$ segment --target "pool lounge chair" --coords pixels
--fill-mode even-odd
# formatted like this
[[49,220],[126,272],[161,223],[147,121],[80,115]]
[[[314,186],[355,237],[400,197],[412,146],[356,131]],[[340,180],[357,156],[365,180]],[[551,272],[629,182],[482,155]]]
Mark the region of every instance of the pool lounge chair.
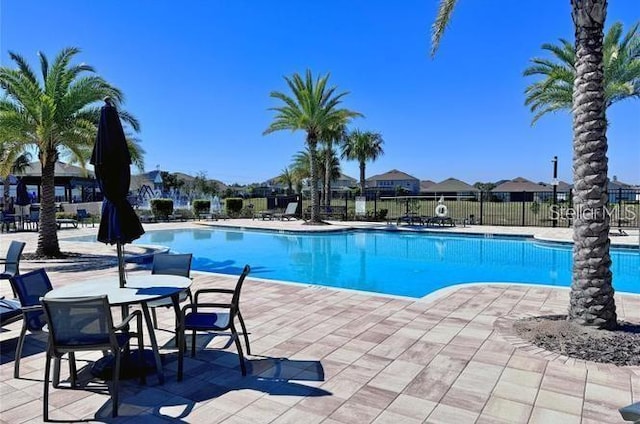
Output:
[[298,206],[298,202],[290,202],[287,206],[284,212],[280,213],[275,213],[274,212],[273,217],[281,220],[288,219],[286,220],[293,219],[297,219],[296,213]]

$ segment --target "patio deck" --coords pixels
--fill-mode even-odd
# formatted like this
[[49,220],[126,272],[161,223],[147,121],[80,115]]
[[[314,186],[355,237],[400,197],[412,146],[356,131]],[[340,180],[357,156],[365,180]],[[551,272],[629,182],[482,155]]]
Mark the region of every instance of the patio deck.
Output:
[[[53,389],[50,400],[51,419],[130,422],[259,423],[498,423],[622,423],[617,408],[640,400],[640,367],[616,367],[570,359],[529,345],[511,334],[507,320],[527,315],[565,312],[568,304],[568,289],[513,285],[465,285],[417,300],[311,286],[276,283],[252,279],[250,274],[243,290],[242,308],[253,345],[247,377],[241,377],[234,349],[215,350],[227,343],[229,337],[199,335],[198,344],[209,343],[206,351],[198,350],[196,358],[185,358],[185,381],[175,381],[176,351],[173,342],[173,315],[169,309],[158,309],[161,330],[156,332],[165,357],[166,383],[160,386],[152,375],[144,387],[136,379],[122,383],[120,418],[110,419],[109,395],[85,390]],[[28,336],[21,366],[21,379],[13,379],[13,354],[21,323],[14,323],[0,334],[0,422],[41,422],[45,336]],[[23,261],[22,271],[45,266],[55,287],[104,274],[115,275],[114,249],[98,243],[86,244],[62,242],[62,250],[91,253],[93,261]],[[619,318],[640,322],[640,296],[617,295]],[[205,286],[232,286],[236,278],[194,272],[194,289]],[[28,238],[27,252],[35,248],[36,234],[17,233],[10,238]],[[266,222],[264,226],[293,228],[297,223]],[[84,227],[63,235],[78,235],[98,230]],[[147,228],[183,227],[179,224],[155,224]],[[134,264],[127,264],[128,273],[143,272]],[[96,358],[90,355],[79,358],[79,368],[85,360]],[[0,294],[10,294],[9,285],[3,285]],[[62,378],[68,377],[63,361]],[[6,247],[4,234],[0,255]]]

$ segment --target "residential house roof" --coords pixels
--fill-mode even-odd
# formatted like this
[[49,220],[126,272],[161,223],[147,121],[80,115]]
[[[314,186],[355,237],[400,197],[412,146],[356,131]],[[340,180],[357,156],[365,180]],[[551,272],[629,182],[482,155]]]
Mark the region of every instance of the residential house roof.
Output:
[[494,192],[547,192],[552,191],[552,188],[541,185],[521,177],[517,177],[512,180],[502,183],[490,191]]
[[432,185],[425,190],[424,191],[432,193],[441,192],[479,192],[480,190],[460,180],[453,178],[449,178],[436,184]]
[[420,191],[423,192],[427,190],[427,189],[437,183],[433,182],[435,181],[427,180],[421,180],[420,183]]
[[419,179],[406,173],[395,169],[393,169],[385,173],[372,176],[366,179],[366,181],[376,181],[380,180],[389,181],[416,180]]

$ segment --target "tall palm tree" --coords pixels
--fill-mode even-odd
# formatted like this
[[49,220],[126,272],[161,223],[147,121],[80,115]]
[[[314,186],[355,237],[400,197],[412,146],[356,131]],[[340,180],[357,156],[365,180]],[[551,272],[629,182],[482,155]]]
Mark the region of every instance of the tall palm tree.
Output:
[[384,153],[382,146],[383,139],[380,133],[368,131],[361,131],[357,129],[347,135],[343,146],[342,157],[351,160],[355,160],[359,162],[360,176],[360,192],[363,197],[365,194],[365,170],[367,161],[374,161]]
[[[573,201],[575,210],[588,213],[577,213],[574,222],[574,240],[572,281],[568,314],[570,320],[580,324],[602,328],[613,328],[617,326],[617,319],[612,282],[609,233],[610,220],[605,208],[607,204],[608,162],[607,156],[605,80],[603,50],[604,27],[607,10],[607,0],[571,0],[572,12],[575,34],[576,70],[572,94],[573,128],[573,178],[574,182]],[[448,23],[457,0],[441,0],[437,17],[432,28],[432,56],[437,51],[441,37]]]
[[[525,104],[530,106],[531,111],[535,113],[532,124],[545,114],[562,110],[570,111],[572,107],[573,88],[576,72],[575,64],[576,60],[576,53],[574,44],[564,39],[560,39],[560,45],[546,43],[542,45],[542,49],[551,53],[555,59],[531,58],[532,65],[524,71],[524,76],[539,76],[543,78],[528,86],[525,91],[526,97]],[[604,39],[603,47],[604,65],[605,109],[619,101],[634,97],[640,98],[640,37],[637,32],[639,24],[635,24],[623,38],[623,23],[618,22],[611,26]]]
[[[332,144],[336,143],[338,146],[342,144],[346,135],[346,128],[343,124],[334,128],[329,128],[322,133],[321,140],[325,146],[324,151],[324,205],[329,206],[331,202],[331,182],[335,175],[334,171],[336,166],[335,162],[337,158]],[[339,176],[339,160],[338,162],[338,178]]]
[[[36,254],[45,257],[56,257],[61,255],[59,247],[55,217],[55,198],[54,175],[55,164],[59,157],[70,157],[75,160],[86,161],[96,136],[100,113],[99,101],[109,96],[117,106],[123,102],[122,92],[95,74],[94,68],[85,64],[71,64],[72,60],[80,51],[77,47],[64,48],[51,63],[43,53],[38,53],[41,71],[40,80],[23,57],[13,52],[8,54],[18,68],[0,67],[0,85],[6,95],[0,99],[0,141],[10,141],[15,155],[31,147],[36,151],[42,168],[42,195],[38,243]],[[135,131],[139,131],[138,121],[128,113],[119,111],[121,119]]]
[[336,93],[336,87],[327,87],[329,75],[321,76],[314,80],[311,71],[307,70],[304,80],[297,72],[291,77],[284,78],[292,93],[293,97],[278,91],[271,92],[270,96],[283,102],[283,106],[272,108],[277,113],[271,125],[264,131],[264,135],[281,130],[302,130],[306,132],[306,143],[310,156],[311,197],[312,205],[310,222],[315,223],[321,222],[319,214],[319,199],[317,190],[318,174],[316,158],[317,152],[317,143],[321,138],[323,131],[346,124],[353,118],[362,114],[340,107],[343,98],[349,92]]

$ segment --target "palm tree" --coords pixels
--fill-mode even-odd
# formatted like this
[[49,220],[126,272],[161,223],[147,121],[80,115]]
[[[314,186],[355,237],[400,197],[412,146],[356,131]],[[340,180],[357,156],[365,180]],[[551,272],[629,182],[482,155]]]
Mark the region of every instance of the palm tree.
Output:
[[[539,75],[543,78],[528,86],[525,91],[526,97],[526,105],[530,106],[531,111],[535,113],[532,124],[545,114],[561,110],[571,110],[574,80],[576,72],[575,68],[576,56],[575,46],[567,40],[561,38],[559,45],[544,43],[541,48],[555,56],[555,60],[539,58],[531,59],[532,65],[523,72],[525,76]],[[623,31],[623,24],[619,22],[612,25],[604,38],[603,48],[604,62],[605,109],[619,101],[634,97],[640,97],[640,38],[637,33],[639,24],[634,25],[628,33],[622,39]]]
[[[617,319],[612,282],[609,233],[610,229],[610,218],[606,212],[608,173],[606,125],[606,100],[603,49],[604,27],[607,10],[607,0],[571,0],[572,11],[575,33],[575,76],[572,94],[573,128],[573,166],[574,194],[573,203],[576,210],[590,212],[575,214],[574,227],[573,271],[568,315],[569,319],[582,325],[595,326],[599,328],[613,328],[617,326]],[[437,17],[433,25],[431,55],[436,53],[442,35],[448,23],[457,0],[441,0]]]
[[382,149],[383,140],[380,133],[368,131],[361,131],[357,129],[348,134],[343,145],[342,157],[351,160],[355,160],[359,162],[360,174],[360,190],[361,196],[365,196],[365,169],[367,161],[374,161],[385,152]]
[[294,177],[292,173],[293,172],[290,172],[289,168],[285,167],[280,175],[277,180],[279,183],[284,184],[287,186],[287,195],[291,195],[293,192]]
[[[325,146],[324,151],[324,203],[326,206],[330,206],[331,200],[331,181],[335,178],[336,155],[333,147],[334,141],[338,146],[343,142],[346,135],[346,129],[344,125],[333,128],[329,128],[323,132],[321,139]],[[338,178],[340,173],[338,160],[338,174],[336,178]]]
[[[84,64],[71,64],[72,59],[81,51],[77,48],[64,48],[51,63],[43,53],[39,53],[41,76],[40,80],[23,57],[13,52],[8,53],[18,69],[0,67],[0,85],[6,95],[0,99],[0,141],[11,142],[12,154],[19,154],[31,147],[36,151],[42,168],[42,194],[38,244],[36,254],[45,257],[57,257],[61,255],[59,247],[55,215],[54,166],[59,157],[69,157],[73,160],[85,163],[95,140],[100,113],[98,102],[108,96],[117,106],[123,102],[123,93],[97,75],[91,66]],[[119,111],[121,119],[135,131],[139,131],[138,121],[128,113]]]
[[311,201],[312,205],[310,223],[321,223],[319,215],[319,199],[317,191],[318,174],[316,158],[317,152],[317,143],[321,139],[323,131],[345,125],[353,118],[362,114],[343,108],[339,108],[343,97],[349,93],[345,92],[336,94],[336,87],[327,87],[329,75],[321,76],[314,80],[311,71],[307,70],[304,80],[297,72],[291,77],[284,78],[294,97],[275,91],[269,95],[282,101],[285,105],[269,109],[277,112],[276,116],[270,126],[264,131],[264,135],[281,130],[302,130],[306,132],[306,143],[310,156]]

